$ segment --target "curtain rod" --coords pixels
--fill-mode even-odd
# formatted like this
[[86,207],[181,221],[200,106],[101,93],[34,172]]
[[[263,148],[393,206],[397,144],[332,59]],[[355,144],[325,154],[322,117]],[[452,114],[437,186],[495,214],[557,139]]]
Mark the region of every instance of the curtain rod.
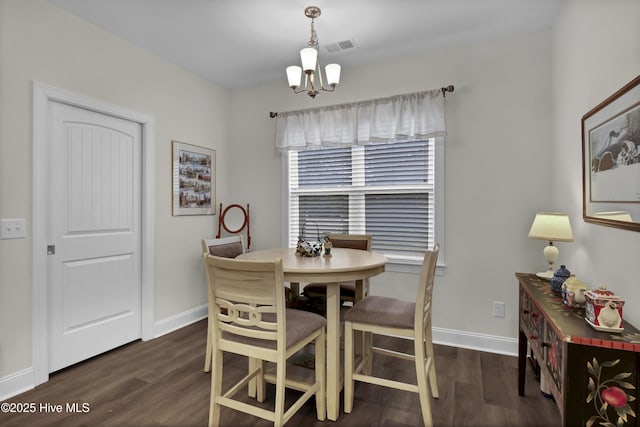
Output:
[[[440,88],[440,89],[444,98],[445,97],[447,92],[453,93],[454,91],[454,86],[452,85],[448,85],[448,86]],[[278,115],[278,113],[276,112],[269,112],[269,117],[272,118],[276,118]]]

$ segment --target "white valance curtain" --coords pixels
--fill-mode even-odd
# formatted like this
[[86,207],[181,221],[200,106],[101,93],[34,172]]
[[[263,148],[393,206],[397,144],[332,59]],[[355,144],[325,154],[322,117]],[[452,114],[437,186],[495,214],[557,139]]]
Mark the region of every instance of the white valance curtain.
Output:
[[378,142],[413,141],[446,135],[444,104],[444,95],[440,89],[431,90],[332,106],[278,113],[276,129],[276,147],[280,150],[302,150],[326,147],[347,147]]

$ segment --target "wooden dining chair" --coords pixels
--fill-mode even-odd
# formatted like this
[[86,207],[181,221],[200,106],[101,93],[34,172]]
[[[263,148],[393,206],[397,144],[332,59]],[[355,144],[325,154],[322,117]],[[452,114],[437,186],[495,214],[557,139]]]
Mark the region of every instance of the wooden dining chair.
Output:
[[[433,289],[439,246],[437,243],[433,249],[425,253],[419,280],[416,302],[410,302],[382,296],[369,296],[358,302],[345,314],[345,369],[344,392],[344,409],[346,413],[352,412],[354,397],[354,380],[402,390],[418,393],[425,426],[432,426],[432,421],[429,392],[427,382],[431,384],[431,395],[435,398],[439,398],[434,359],[431,318]],[[414,354],[408,354],[385,348],[372,346],[366,350],[358,364],[354,368],[354,331],[412,339],[414,343]],[[372,358],[375,353],[413,361],[416,369],[417,384],[409,383],[375,376],[372,372]]]
[[[234,258],[241,254],[245,253],[245,248],[242,235],[238,235],[234,236],[221,238],[202,239],[202,253],[208,253],[215,256],[230,258]],[[211,305],[209,303],[208,312],[208,326],[206,350],[204,371],[209,373],[211,365],[211,346],[210,337],[211,325],[213,317]],[[207,285],[208,293],[210,292],[209,288]]]
[[[344,248],[371,251],[372,236],[369,234],[329,234],[328,237],[334,248]],[[358,286],[356,281],[343,282],[339,283],[340,289],[340,296],[341,304],[348,301],[354,303],[360,300],[368,294],[368,280],[360,281],[362,284],[362,294],[357,295]],[[326,299],[326,283],[309,283],[303,289],[303,293],[312,300],[319,298]]]
[[[326,417],[326,353],[325,349],[326,321],[322,316],[313,313],[285,308],[285,300],[283,264],[281,259],[266,261],[229,259],[203,254],[211,298],[209,302],[213,309],[213,326],[210,332],[212,345],[212,376],[209,421],[209,426],[219,426],[222,406],[271,421],[277,426],[282,426],[314,395],[317,419],[323,421]],[[315,345],[315,378],[312,383],[287,379],[287,360],[311,342]],[[249,371],[247,375],[223,393],[223,352],[246,356],[249,360]],[[257,385],[256,400],[264,403],[266,391],[265,382],[272,383],[276,385],[274,410],[265,409],[264,405],[253,405],[233,397],[242,389],[249,386],[252,381]],[[285,390],[288,386],[304,393],[285,411]],[[275,363],[276,375],[265,373],[265,362]]]

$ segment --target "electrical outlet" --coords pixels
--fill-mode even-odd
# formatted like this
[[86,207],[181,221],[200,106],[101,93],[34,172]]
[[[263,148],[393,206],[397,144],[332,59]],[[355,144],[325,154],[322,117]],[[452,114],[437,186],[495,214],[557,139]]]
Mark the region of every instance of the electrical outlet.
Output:
[[493,304],[493,317],[500,318],[504,318],[505,316],[505,303],[503,302],[498,302],[494,301]]
[[25,226],[25,219],[0,219],[0,239],[9,239],[24,238],[26,237]]

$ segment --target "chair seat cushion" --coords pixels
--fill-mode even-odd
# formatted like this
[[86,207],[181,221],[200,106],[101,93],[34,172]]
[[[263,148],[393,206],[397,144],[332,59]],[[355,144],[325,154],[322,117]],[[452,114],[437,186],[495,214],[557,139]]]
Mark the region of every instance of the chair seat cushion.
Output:
[[[326,325],[326,319],[318,314],[300,310],[292,309],[286,309],[286,344],[287,348],[292,346],[310,334]],[[276,341],[272,340],[266,340],[241,336],[227,332],[223,332],[222,337],[223,339],[266,348],[276,349]],[[263,319],[267,321],[275,321],[275,314],[265,314]]]
[[345,315],[345,321],[390,327],[410,329],[414,328],[415,303],[387,297],[377,296],[368,296],[354,305]]
[[[349,282],[339,282],[340,289],[340,293],[341,297],[348,297],[355,298],[356,290],[356,285],[354,280]],[[304,287],[304,291],[310,294],[321,294],[326,295],[326,283],[310,283]]]

